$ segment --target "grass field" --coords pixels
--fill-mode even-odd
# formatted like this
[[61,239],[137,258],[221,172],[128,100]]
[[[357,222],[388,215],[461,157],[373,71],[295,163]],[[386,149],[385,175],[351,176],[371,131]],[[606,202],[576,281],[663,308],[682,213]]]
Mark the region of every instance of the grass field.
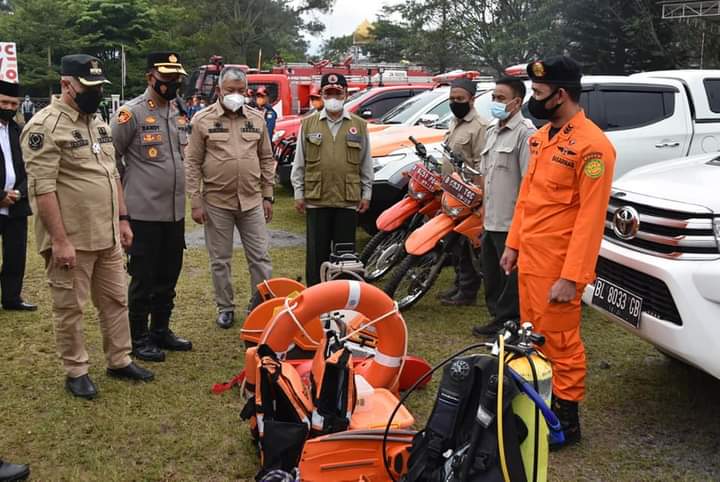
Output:
[[[33,480],[128,481],[215,481],[252,479],[257,467],[257,457],[246,427],[238,415],[243,402],[236,391],[216,396],[209,391],[213,383],[227,380],[242,369],[243,354],[238,325],[227,331],[217,328],[206,250],[188,249],[180,282],[174,321],[174,331],[194,341],[194,352],[170,354],[165,363],[151,365],[157,380],[149,384],[133,384],[107,378],[95,312],[88,306],[85,330],[92,365],[90,373],[101,393],[95,401],[75,400],[63,390],[63,376],[55,351],[49,296],[40,260],[31,241],[24,295],[27,300],[40,304],[39,311],[28,315],[0,311],[0,458],[31,464]],[[720,480],[720,381],[668,359],[622,329],[587,311],[583,326],[588,355],[587,401],[582,406],[584,440],[580,446],[551,455],[550,479],[561,481],[597,481]],[[432,293],[405,316],[410,332],[409,351],[433,362],[473,341],[470,328],[487,317],[484,307],[439,309]],[[272,251],[274,275],[292,277],[304,275],[304,248],[289,248]],[[279,195],[272,228],[302,233],[304,222],[292,210],[290,197]],[[248,295],[248,278],[244,256],[237,250],[233,266],[238,306],[244,306]],[[433,404],[435,384],[411,397],[410,408],[419,420],[424,420]],[[450,273],[444,273],[435,289],[442,289],[450,281]]]

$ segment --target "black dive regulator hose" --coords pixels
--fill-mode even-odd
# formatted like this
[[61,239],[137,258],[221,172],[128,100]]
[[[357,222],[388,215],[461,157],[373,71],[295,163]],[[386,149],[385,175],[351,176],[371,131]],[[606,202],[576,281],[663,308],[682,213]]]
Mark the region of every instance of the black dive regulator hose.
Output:
[[388,475],[393,482],[398,482],[394,477],[391,471],[387,454],[387,440],[392,422],[398,411],[410,395],[416,390],[418,386],[434,373],[455,358],[469,351],[489,345],[485,342],[470,345],[452,354],[434,366],[411,386],[402,396],[392,412],[384,431],[382,445],[383,463]]

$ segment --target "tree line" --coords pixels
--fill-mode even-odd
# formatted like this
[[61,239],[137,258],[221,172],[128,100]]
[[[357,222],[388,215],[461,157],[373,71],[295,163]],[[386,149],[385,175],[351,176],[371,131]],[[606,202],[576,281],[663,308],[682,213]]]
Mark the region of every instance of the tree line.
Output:
[[[508,66],[551,54],[568,53],[581,62],[586,73],[625,74],[643,70],[673,68],[720,68],[720,24],[700,19],[679,21],[661,19],[661,5],[655,0],[409,0],[388,5],[371,27],[372,40],[359,48],[371,61],[420,63],[437,72],[464,67],[495,75]],[[325,58],[336,61],[345,58],[353,43],[351,34],[326,40],[321,53],[310,59],[305,34],[320,34],[326,27],[316,20],[318,14],[330,11],[335,0],[4,0],[0,5],[0,40],[17,42],[21,82],[31,95],[44,96],[57,87],[60,58],[68,53],[85,52],[100,57],[113,84],[107,91],[120,94],[121,76],[121,49],[125,50],[127,70],[126,98],[143,90],[144,56],[149,51],[167,49],[179,51],[188,70],[208,62],[210,55],[221,54],[226,62],[268,67],[278,58],[295,62]]]
[[[407,61],[425,64],[437,72],[457,68],[481,69],[490,74],[497,74],[508,66],[555,54],[569,54],[583,64],[585,73],[604,74],[626,74],[647,70],[686,68],[720,68],[720,25],[705,19],[675,20],[662,20],[662,5],[654,0],[411,0],[386,7],[372,27],[373,41],[361,47],[363,53],[375,61],[390,62]],[[323,56],[330,58],[340,57],[352,44],[352,35],[329,39],[323,46]]]

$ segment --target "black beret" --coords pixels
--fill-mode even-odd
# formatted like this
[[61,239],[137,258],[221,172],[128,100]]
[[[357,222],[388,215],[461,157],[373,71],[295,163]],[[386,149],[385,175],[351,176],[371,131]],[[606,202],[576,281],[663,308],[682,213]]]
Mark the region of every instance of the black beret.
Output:
[[147,55],[147,70],[156,69],[163,74],[179,74],[187,76],[187,73],[180,62],[178,52],[164,51],[162,52],[154,52]]
[[540,83],[567,85],[579,84],[582,77],[581,67],[575,60],[567,56],[556,56],[541,60],[533,61],[527,65],[527,74],[531,80]]
[[460,88],[467,91],[473,98],[477,92],[476,83],[471,80],[464,78],[459,78],[454,80],[450,84],[451,88]]
[[321,91],[326,87],[342,88],[343,90],[347,89],[348,84],[346,79],[344,75],[340,74],[331,73],[329,74],[325,74],[321,79]]
[[0,94],[12,97],[19,97],[19,84],[15,83],[11,83],[6,81],[0,80]]
[[101,62],[95,57],[84,54],[73,54],[62,57],[61,62],[61,75],[66,76],[71,76],[77,78],[81,84],[88,86],[94,86],[106,83],[110,83],[106,78],[103,71]]

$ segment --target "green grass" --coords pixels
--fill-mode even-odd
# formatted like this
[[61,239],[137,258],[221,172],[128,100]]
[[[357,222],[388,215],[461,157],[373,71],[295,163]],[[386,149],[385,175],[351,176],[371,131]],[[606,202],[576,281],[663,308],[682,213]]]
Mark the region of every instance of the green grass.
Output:
[[[0,455],[3,459],[30,463],[34,480],[123,481],[127,480],[216,481],[250,479],[256,471],[257,457],[246,426],[238,417],[243,402],[236,391],[216,396],[209,391],[213,383],[227,380],[242,369],[243,354],[238,325],[227,331],[217,329],[207,255],[204,249],[189,249],[178,290],[174,329],[195,343],[192,353],[171,353],[165,363],[148,365],[156,372],[156,381],[143,385],[107,379],[95,312],[88,306],[85,330],[92,365],[90,373],[100,389],[100,398],[91,402],[71,398],[63,389],[63,376],[55,351],[49,296],[40,258],[30,245],[24,298],[40,304],[39,312],[28,314],[0,313]],[[583,326],[588,355],[587,401],[582,406],[584,442],[578,447],[551,455],[550,479],[566,481],[589,480],[720,480],[720,381],[670,360],[622,329],[587,310]],[[440,309],[432,293],[405,315],[410,335],[409,351],[433,362],[473,341],[470,328],[487,317],[484,307]],[[303,248],[272,250],[274,275],[294,278],[304,274]],[[290,197],[279,195],[271,228],[303,233],[304,221],[294,213]],[[243,306],[248,295],[249,282],[244,257],[238,250],[232,266],[238,306]],[[432,407],[437,380],[428,389],[415,393],[408,404],[418,420],[424,420]],[[444,272],[435,289],[443,289],[450,281],[450,272]]]

